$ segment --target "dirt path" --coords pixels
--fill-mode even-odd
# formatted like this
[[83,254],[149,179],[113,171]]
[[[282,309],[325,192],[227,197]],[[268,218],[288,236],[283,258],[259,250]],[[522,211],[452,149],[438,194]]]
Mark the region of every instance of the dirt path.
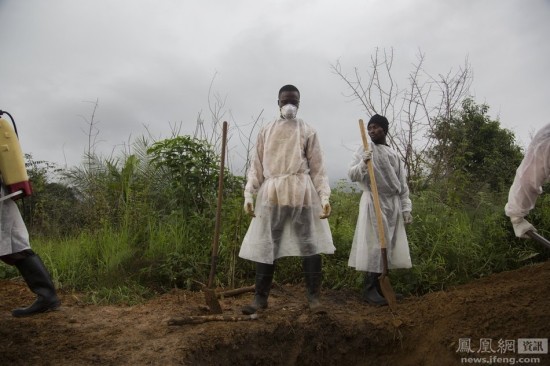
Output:
[[[518,355],[518,338],[550,338],[550,261],[511,272],[500,273],[448,291],[433,293],[419,298],[407,298],[399,304],[397,315],[392,314],[387,307],[375,308],[362,303],[356,293],[323,290],[323,302],[330,311],[325,315],[312,315],[306,310],[304,290],[301,286],[274,287],[268,309],[256,320],[232,322],[210,322],[192,325],[169,326],[167,320],[192,315],[204,315],[204,294],[177,290],[139,306],[83,306],[76,294],[61,294],[63,303],[61,310],[29,318],[18,319],[11,317],[10,310],[18,305],[31,303],[33,297],[23,283],[15,281],[0,281],[0,364],[5,365],[400,365],[469,365],[475,361],[461,363],[461,357],[501,357],[502,365],[511,364],[508,358],[533,357],[539,358],[539,365],[550,365],[550,356],[546,354]],[[239,315],[239,309],[251,299],[251,293],[225,299],[220,302],[226,315]],[[498,353],[499,341],[513,340],[515,348],[504,353]],[[470,354],[460,351],[468,340],[474,352]],[[493,352],[486,348],[488,339]]]

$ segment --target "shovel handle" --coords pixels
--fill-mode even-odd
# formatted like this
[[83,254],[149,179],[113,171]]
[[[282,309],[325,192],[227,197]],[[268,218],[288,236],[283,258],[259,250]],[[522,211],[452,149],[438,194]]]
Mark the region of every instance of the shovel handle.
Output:
[[215,229],[212,247],[211,268],[208,281],[208,288],[212,288],[214,281],[218,258],[218,251],[219,241],[221,222],[221,212],[223,193],[223,186],[225,163],[225,156],[228,124],[225,120],[223,123],[222,137],[221,158],[219,175],[218,186],[218,190],[216,214],[215,223]]
[[550,241],[541,235],[534,231],[531,230],[526,232],[526,234],[531,238],[550,249]]
[[[371,185],[371,189],[376,213],[378,234],[381,248],[385,253],[386,245],[385,235],[384,233],[383,218],[379,200],[379,198],[373,165],[370,159],[367,162],[367,166],[369,174]],[[359,119],[359,125],[361,133],[362,140],[365,151],[368,151],[368,141],[363,121],[362,119]],[[384,269],[387,273],[388,264],[387,266],[387,256],[384,256],[383,260],[384,262]]]

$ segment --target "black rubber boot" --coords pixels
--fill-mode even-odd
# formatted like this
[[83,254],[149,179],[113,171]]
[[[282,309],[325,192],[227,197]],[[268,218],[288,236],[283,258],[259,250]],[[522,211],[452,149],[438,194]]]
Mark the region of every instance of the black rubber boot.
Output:
[[[376,287],[378,292],[382,297],[384,296],[382,291],[381,288],[380,282],[378,278],[379,278],[381,274],[377,274]],[[395,297],[397,301],[399,301],[403,300],[404,297],[403,294],[399,293],[395,293]]]
[[254,298],[252,303],[243,307],[241,312],[246,315],[250,315],[256,313],[260,309],[266,309],[268,306],[268,297],[270,292],[274,271],[274,264],[256,263],[255,293]]
[[27,308],[19,308],[12,311],[13,317],[22,317],[57,309],[61,304],[56,294],[56,290],[49,274],[43,263],[38,255],[34,254],[26,258],[15,263],[15,265],[21,274],[31,291],[37,295],[35,302]]
[[362,297],[365,301],[372,305],[380,306],[389,305],[385,298],[381,294],[379,281],[378,279],[381,274],[380,273],[366,272],[364,280],[364,285]]
[[307,297],[309,308],[312,313],[326,313],[326,309],[322,305],[319,300],[322,280],[322,259],[320,255],[314,255],[303,258],[303,268],[306,285]]

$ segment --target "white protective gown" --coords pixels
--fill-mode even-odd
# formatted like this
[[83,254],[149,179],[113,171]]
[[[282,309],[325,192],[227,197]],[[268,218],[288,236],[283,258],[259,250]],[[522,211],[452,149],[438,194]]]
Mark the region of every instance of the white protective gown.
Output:
[[335,251],[328,221],[319,218],[322,212],[321,198],[328,200],[331,192],[323,161],[323,155],[317,135],[313,128],[300,119],[278,119],[262,128],[259,134],[247,177],[245,192],[256,194],[255,215],[244,238],[239,255],[242,258],[257,262],[271,264],[278,258],[286,256],[308,256],[322,253],[331,254]]
[[[388,259],[388,268],[411,268],[412,265],[402,212],[411,211],[412,207],[404,167],[396,152],[386,145],[370,143],[369,147],[372,151],[372,157],[383,220]],[[351,181],[357,182],[363,192],[360,202],[358,219],[348,264],[357,270],[378,273],[382,273],[382,263],[380,245],[378,238],[377,222],[367,166],[361,156],[365,149],[361,146],[354,155],[348,174]]]
[[505,207],[505,212],[508,217],[524,217],[534,208],[537,198],[542,192],[542,185],[549,181],[550,175],[550,124],[548,124],[537,133],[530,144],[522,161],[516,172],[515,178],[509,192],[508,202]]
[[[11,198],[0,202],[0,256],[16,253],[25,250],[30,249],[29,235],[18,208],[15,202]],[[0,196],[5,196],[5,189],[2,187],[0,190]]]

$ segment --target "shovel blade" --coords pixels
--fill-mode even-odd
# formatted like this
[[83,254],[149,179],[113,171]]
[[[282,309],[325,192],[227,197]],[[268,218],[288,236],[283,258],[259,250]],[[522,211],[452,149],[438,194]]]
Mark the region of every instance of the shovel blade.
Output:
[[218,300],[217,297],[215,290],[211,289],[205,289],[204,291],[206,304],[209,308],[211,313],[216,314],[221,314],[222,310]]
[[392,287],[388,276],[384,274],[382,274],[379,278],[380,287],[382,292],[382,294],[387,301],[389,306],[392,311],[396,311],[397,303],[396,296],[394,291]]

